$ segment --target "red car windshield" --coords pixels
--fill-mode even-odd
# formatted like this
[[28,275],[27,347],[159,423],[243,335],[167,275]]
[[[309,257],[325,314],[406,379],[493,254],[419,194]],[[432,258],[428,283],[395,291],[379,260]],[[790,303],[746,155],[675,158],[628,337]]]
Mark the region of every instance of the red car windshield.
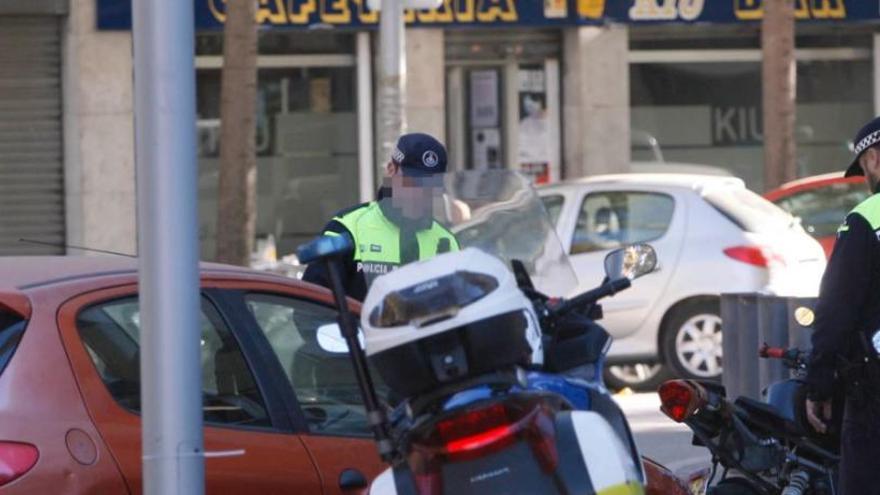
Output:
[[843,182],[829,184],[818,188],[803,190],[776,200],[777,205],[800,219],[805,230],[815,237],[834,236],[838,228],[845,218],[848,212],[869,196],[869,192],[863,183]]

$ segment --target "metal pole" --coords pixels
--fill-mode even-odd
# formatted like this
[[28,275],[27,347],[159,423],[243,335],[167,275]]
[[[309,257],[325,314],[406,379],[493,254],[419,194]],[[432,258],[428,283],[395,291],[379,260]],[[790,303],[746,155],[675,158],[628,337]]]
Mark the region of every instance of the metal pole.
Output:
[[383,0],[380,15],[380,58],[378,111],[379,115],[379,133],[380,143],[377,164],[381,175],[382,168],[389,158],[398,136],[406,131],[406,118],[403,110],[406,100],[406,77],[405,30],[402,5],[400,0]]
[[198,267],[194,46],[194,4],[178,0],[134,0],[133,13],[136,153],[141,333],[141,384],[143,460],[143,492],[147,495],[203,494],[204,490],[204,469],[201,394]]
[[373,128],[374,128],[372,67],[371,36],[370,32],[360,32],[356,36],[357,68],[358,146],[359,178],[359,196],[361,202],[368,202],[373,200],[376,192],[375,170],[373,165],[374,153]]

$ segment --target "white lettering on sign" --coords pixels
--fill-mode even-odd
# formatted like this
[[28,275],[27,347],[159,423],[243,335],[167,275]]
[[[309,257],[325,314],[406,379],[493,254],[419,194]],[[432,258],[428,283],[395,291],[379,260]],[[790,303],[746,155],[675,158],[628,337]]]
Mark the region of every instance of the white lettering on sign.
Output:
[[758,107],[715,107],[713,111],[713,144],[718,145],[756,144],[763,142],[763,134],[761,124],[761,115]]
[[634,4],[629,11],[629,17],[635,21],[670,21],[678,19],[689,21],[695,20],[702,14],[705,4],[705,0],[635,0]]
[[[843,19],[847,18],[845,0],[794,0],[795,4],[795,18],[799,20],[810,19]],[[763,0],[736,0],[734,4],[734,13],[737,19],[742,20],[760,20],[763,16]]]

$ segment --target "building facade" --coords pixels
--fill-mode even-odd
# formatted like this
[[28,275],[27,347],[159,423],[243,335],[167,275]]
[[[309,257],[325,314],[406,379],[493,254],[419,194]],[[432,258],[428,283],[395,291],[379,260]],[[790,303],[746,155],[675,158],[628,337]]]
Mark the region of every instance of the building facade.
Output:
[[[523,171],[540,183],[601,173],[627,171],[632,160],[700,163],[729,169],[758,191],[763,188],[760,70],[760,1],[644,0],[613,2],[605,0],[446,0],[434,11],[407,12],[407,129],[432,133],[447,142],[453,168],[509,168]],[[130,0],[29,0],[19,7],[44,4],[45,13],[0,12],[0,24],[16,25],[16,30],[0,29],[0,38],[13,36],[31,51],[20,51],[20,62],[50,86],[30,101],[19,93],[0,94],[0,185],[16,189],[0,220],[0,254],[64,252],[64,248],[21,243],[18,238],[133,253],[136,248]],[[258,62],[258,236],[273,235],[283,255],[314,234],[339,208],[372,198],[385,157],[377,156],[375,104],[378,14],[367,9],[363,0],[259,0],[258,19],[262,26]],[[798,171],[802,175],[838,170],[847,158],[850,135],[859,124],[876,113],[878,10],[855,0],[796,0],[798,8]],[[212,257],[215,228],[224,1],[194,0],[196,12],[197,125],[199,138],[200,231],[204,258]],[[56,113],[25,127],[18,107]],[[6,83],[16,70],[0,65],[0,84]],[[23,143],[35,139],[32,158]]]

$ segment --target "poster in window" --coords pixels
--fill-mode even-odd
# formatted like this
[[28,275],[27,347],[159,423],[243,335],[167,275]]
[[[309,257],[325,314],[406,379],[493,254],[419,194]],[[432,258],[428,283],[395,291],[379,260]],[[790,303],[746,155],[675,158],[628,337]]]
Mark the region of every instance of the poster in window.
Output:
[[535,70],[521,70],[519,78],[519,111],[520,119],[518,125],[518,162],[523,173],[531,177],[538,184],[547,183],[549,179],[549,173],[552,145],[550,137],[550,128],[547,109],[547,96],[545,88],[544,73],[540,68]]
[[470,73],[470,94],[471,128],[478,128],[497,127],[499,120],[498,89],[498,72],[495,70],[475,70]]

